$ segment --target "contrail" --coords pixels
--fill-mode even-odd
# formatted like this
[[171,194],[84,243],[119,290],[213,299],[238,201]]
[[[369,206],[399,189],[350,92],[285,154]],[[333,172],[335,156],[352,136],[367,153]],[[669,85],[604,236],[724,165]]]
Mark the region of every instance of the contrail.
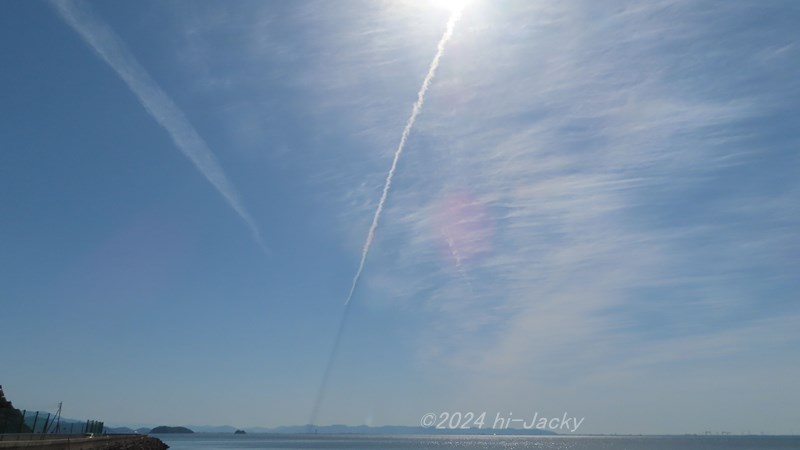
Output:
[[113,29],[94,14],[87,3],[68,0],[51,0],[50,2],[64,21],[78,33],[81,37],[115,72],[127,85],[147,111],[167,132],[175,144],[225,199],[231,208],[236,212],[249,228],[260,247],[266,251],[260,232],[253,219],[244,207],[237,193],[206,143],[190,123],[183,112],[158,85],[128,50],[120,38],[114,33]]
[[381,216],[398,162],[417,117],[424,103],[424,98],[437,69],[446,44],[452,36],[456,24],[461,15],[460,9],[453,12],[446,26],[446,30],[437,46],[437,50],[427,73],[417,94],[417,99],[413,105],[411,113],[402,132],[400,141],[395,151],[393,160],[384,185],[382,193],[364,244],[358,269],[353,279],[349,293],[346,299],[344,308],[332,349],[327,362],[323,376],[312,410],[309,422],[310,426],[315,424],[333,364],[336,358],[350,308],[350,303],[357,287]]
[[437,46],[437,51],[432,61],[429,69],[417,94],[417,99],[413,105],[411,113],[404,128],[384,185],[383,190],[363,247],[360,263],[352,282],[351,288],[345,302],[345,306],[349,304],[354,294],[365,265],[366,260],[383,210],[398,162],[417,117],[424,103],[424,98],[437,69],[446,44],[452,36],[455,25],[461,14],[461,10],[455,10],[451,16],[447,24],[446,30]]

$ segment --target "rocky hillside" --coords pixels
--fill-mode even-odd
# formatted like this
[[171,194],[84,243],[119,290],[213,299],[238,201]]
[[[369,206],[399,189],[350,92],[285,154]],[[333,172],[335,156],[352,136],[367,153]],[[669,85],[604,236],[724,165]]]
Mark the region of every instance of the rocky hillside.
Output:
[[7,400],[3,391],[2,386],[0,386],[0,433],[26,433],[32,431],[28,427],[24,425],[24,419],[21,411],[13,407],[13,404]]

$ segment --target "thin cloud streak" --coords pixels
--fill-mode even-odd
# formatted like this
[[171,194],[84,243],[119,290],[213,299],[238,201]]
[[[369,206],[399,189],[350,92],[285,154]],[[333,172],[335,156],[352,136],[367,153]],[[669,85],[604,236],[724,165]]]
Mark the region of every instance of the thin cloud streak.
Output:
[[105,61],[128,86],[151,116],[166,130],[175,144],[225,199],[231,208],[240,216],[252,233],[254,238],[262,249],[267,252],[260,231],[252,217],[245,208],[236,191],[224,172],[207,144],[190,123],[183,112],[158,85],[127,49],[125,45],[112,29],[91,11],[90,6],[83,2],[67,0],[51,0],[51,4],[65,22],[76,31],[87,44]]
[[447,23],[446,31],[437,45],[437,50],[426,76],[417,95],[417,99],[412,108],[411,114],[403,130],[400,141],[394,155],[391,167],[387,176],[380,199],[367,235],[358,269],[354,277],[345,305],[349,305],[357,287],[360,278],[372,243],[374,239],[375,232],[389,192],[397,165],[411,131],[424,103],[425,95],[438,67],[446,45],[453,33],[455,25],[461,14],[461,10],[455,10]]
[[[431,324],[419,335],[420,358],[438,371],[449,365],[462,393],[480,386],[489,405],[494,397],[507,395],[511,404],[531,400],[519,394],[534,378],[545,379],[556,374],[589,391],[584,374],[618,369],[658,349],[688,367],[698,362],[685,356],[676,336],[690,336],[699,342],[748,328],[758,316],[768,318],[778,309],[790,315],[791,252],[798,247],[789,232],[798,218],[790,198],[796,197],[796,187],[754,183],[744,190],[729,185],[723,193],[708,192],[736,173],[762,183],[765,176],[755,163],[789,160],[778,153],[785,140],[754,147],[749,138],[775,139],[774,131],[749,124],[755,118],[772,118],[790,95],[770,87],[751,86],[743,91],[736,80],[718,77],[731,61],[748,59],[718,37],[736,35],[725,31],[739,12],[728,10],[714,28],[704,31],[689,4],[663,17],[655,4],[600,21],[568,3],[551,6],[549,26],[531,26],[531,17],[548,18],[537,9],[509,14],[503,23],[464,34],[458,49],[483,64],[440,73],[435,95],[429,96],[426,120],[415,128],[433,151],[407,155],[403,163],[436,171],[414,171],[413,189],[404,190],[387,209],[392,225],[386,229],[397,249],[387,244],[371,290],[393,307],[419,308],[429,313]],[[465,184],[494,215],[493,251],[459,262],[474,275],[474,295],[465,295],[456,274],[435,250],[442,238],[435,221],[439,194]],[[682,65],[687,55],[672,52],[673,45],[688,41],[701,43],[717,56],[699,65]],[[764,79],[780,70],[742,62],[741,70],[754,79]],[[788,337],[783,328],[757,327],[771,347]],[[743,359],[762,350],[750,340],[744,345],[726,347]],[[781,48],[782,36],[765,36],[759,46]],[[694,210],[694,193],[702,194],[703,210]],[[743,209],[772,202],[767,211]],[[661,30],[656,34],[637,35],[636,30]],[[536,71],[521,63],[535,60]],[[716,90],[705,89],[713,79]]]
[[425,95],[438,67],[446,45],[452,36],[455,25],[461,14],[461,10],[455,10],[449,19],[444,33],[437,46],[437,50],[417,95],[417,99],[412,107],[412,111],[403,130],[400,141],[394,155],[393,161],[385,182],[382,193],[369,230],[363,249],[358,269],[353,279],[351,288],[348,294],[333,346],[326,365],[321,383],[313,404],[309,422],[312,426],[316,422],[332,368],[337,356],[342,336],[350,309],[350,303],[354,294],[365,265],[366,258],[374,238],[375,233],[392,181],[398,162],[417,117],[424,103]]

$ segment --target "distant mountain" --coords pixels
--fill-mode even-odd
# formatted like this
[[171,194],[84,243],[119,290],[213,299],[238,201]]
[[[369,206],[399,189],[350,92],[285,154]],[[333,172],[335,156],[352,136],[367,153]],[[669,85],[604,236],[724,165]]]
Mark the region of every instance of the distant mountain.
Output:
[[110,431],[114,430],[128,430],[143,434],[178,433],[216,433],[225,434],[234,433],[238,430],[242,430],[248,433],[299,434],[350,434],[373,435],[506,435],[557,435],[553,432],[548,430],[533,429],[529,430],[509,428],[508,429],[482,428],[458,429],[440,429],[409,426],[382,426],[372,427],[364,425],[352,426],[337,424],[336,425],[316,426],[306,425],[284,426],[271,428],[267,427],[250,427],[238,428],[230,426],[205,426],[189,425],[181,427],[172,427],[160,426],[152,429],[144,428],[133,430],[127,427],[108,428],[109,432],[115,433],[128,431]]
[[135,429],[128,427],[123,426],[121,427],[105,427],[105,431],[110,434],[148,434],[151,432],[151,428],[146,427],[142,427]]
[[231,433],[236,432],[237,428],[230,426],[213,426],[191,425],[186,425],[186,427],[191,429],[199,433]]
[[194,433],[194,431],[188,428],[180,426],[175,427],[165,426],[159,426],[150,430],[149,434],[187,434]]
[[323,434],[355,434],[378,435],[497,435],[557,435],[553,432],[548,430],[533,429],[529,430],[508,428],[504,429],[496,428],[441,429],[406,426],[382,426],[372,427],[364,425],[358,426],[338,425],[318,426],[303,425],[289,426],[283,426],[275,428],[257,427],[243,428],[250,433],[306,434],[310,433]]
[[[137,433],[136,431],[128,427],[105,427],[105,429],[106,433],[111,434],[133,434]],[[147,429],[147,432],[149,432],[149,429]]]

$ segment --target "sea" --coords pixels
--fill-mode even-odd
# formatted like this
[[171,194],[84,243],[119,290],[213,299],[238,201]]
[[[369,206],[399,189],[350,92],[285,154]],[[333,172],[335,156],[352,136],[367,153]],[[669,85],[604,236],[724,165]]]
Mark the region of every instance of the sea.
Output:
[[726,450],[800,450],[800,436],[602,436],[476,436],[414,435],[392,436],[358,435],[305,435],[249,434],[241,435],[206,433],[190,434],[153,435],[167,444],[172,450],[275,449],[294,450],[298,449],[321,450],[335,449],[342,450],[519,450]]

